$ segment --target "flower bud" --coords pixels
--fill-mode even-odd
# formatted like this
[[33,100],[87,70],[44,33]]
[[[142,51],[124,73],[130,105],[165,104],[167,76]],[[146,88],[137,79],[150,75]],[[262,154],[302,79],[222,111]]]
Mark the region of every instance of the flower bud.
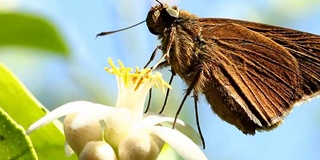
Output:
[[164,142],[158,137],[149,133],[141,132],[133,132],[127,135],[122,141],[119,146],[118,152],[119,154],[119,158],[125,160],[156,160],[163,146]]
[[117,160],[116,154],[114,152],[111,146],[108,144],[102,141],[91,141],[86,144],[79,156],[79,160]]
[[79,128],[72,128],[72,124],[73,120],[76,115],[77,114],[69,114],[71,115],[67,115],[64,120],[64,131],[66,139],[67,142],[74,152],[78,155],[79,155],[82,150],[87,143],[91,141],[102,141],[101,129],[100,124],[98,121],[93,123],[91,123]]

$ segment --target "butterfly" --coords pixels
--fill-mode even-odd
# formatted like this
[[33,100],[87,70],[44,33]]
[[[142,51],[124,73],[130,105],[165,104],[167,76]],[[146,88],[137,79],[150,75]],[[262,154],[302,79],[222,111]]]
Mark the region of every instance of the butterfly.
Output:
[[320,36],[313,34],[286,28],[264,24],[233,19],[213,18],[201,18],[184,10],[179,10],[177,6],[173,7],[160,3],[151,8],[146,19],[147,27],[152,34],[157,35],[161,42],[161,49],[165,60],[161,62],[161,66],[170,66],[173,72],[179,75],[188,86],[186,95],[193,91],[194,96],[204,94],[213,111],[223,120],[235,126],[244,133],[254,135],[256,131],[271,130],[279,126],[295,105],[319,95],[320,85]]

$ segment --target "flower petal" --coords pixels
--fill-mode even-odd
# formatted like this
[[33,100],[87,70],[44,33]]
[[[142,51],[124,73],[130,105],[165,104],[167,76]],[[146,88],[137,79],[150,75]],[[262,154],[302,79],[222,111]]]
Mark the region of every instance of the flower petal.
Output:
[[177,153],[185,159],[192,160],[196,160],[194,159],[201,160],[207,160],[206,156],[204,154],[198,146],[194,143],[187,137],[181,133],[179,131],[164,127],[156,126],[152,126],[145,129],[151,132],[156,135],[162,139],[167,143],[174,149],[175,149]]
[[[97,104],[85,101],[74,101],[76,102],[71,102],[63,105],[50,112],[46,115],[31,125],[26,132],[26,134],[28,134],[37,129],[56,119],[69,114],[74,113],[81,113],[79,112],[89,113],[93,111],[95,111],[98,115],[101,109],[101,108],[105,108],[102,110],[108,111],[112,110],[115,108],[105,106],[100,104]],[[76,122],[75,120],[76,127],[78,124],[79,120],[78,120]],[[82,116],[82,115],[83,114],[79,115]]]
[[128,132],[131,130],[134,123],[131,112],[126,108],[114,108],[116,109],[112,114],[105,118],[106,126],[109,129],[111,129],[115,131],[115,132],[120,134],[121,133]]
[[[139,123],[138,127],[141,128],[152,126],[154,126],[158,124],[161,124],[165,126],[172,127],[174,119],[174,118],[161,115],[157,114],[153,114],[147,113],[149,114],[145,114],[145,117],[141,123]],[[182,120],[178,119],[177,120],[175,126],[175,128],[188,137],[195,143],[200,146],[202,146],[202,142],[200,137],[198,133],[189,125],[183,122]]]
[[114,107],[106,106],[101,104],[93,103],[89,103],[85,106],[83,106],[83,110],[82,111],[77,113],[76,117],[74,117],[72,124],[72,128],[75,129],[85,126],[87,124],[89,124],[100,121],[101,120],[105,120],[112,115],[116,113],[119,109],[118,109]]
[[[139,127],[144,128],[144,127],[153,126],[161,123],[168,122],[169,122],[169,123],[174,121],[174,118],[161,115],[159,114],[148,113],[144,114],[144,119],[139,123]],[[181,125],[184,126],[185,124],[182,120],[178,119],[177,119],[176,123]]]
[[189,138],[196,144],[200,147],[203,147],[203,144],[200,136],[197,131],[194,130],[190,125],[186,124],[184,126],[179,124],[178,122],[175,126],[176,131],[177,130]]

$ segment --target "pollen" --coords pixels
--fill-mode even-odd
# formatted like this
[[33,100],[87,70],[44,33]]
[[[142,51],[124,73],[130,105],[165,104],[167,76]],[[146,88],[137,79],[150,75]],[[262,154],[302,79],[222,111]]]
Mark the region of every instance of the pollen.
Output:
[[157,72],[153,74],[151,69],[149,68],[145,68],[140,70],[137,66],[134,72],[133,68],[125,67],[123,63],[119,60],[118,61],[119,67],[116,67],[116,66],[111,58],[108,58],[108,62],[110,66],[110,68],[106,67],[105,68],[106,71],[117,76],[118,77],[118,81],[123,81],[124,85],[127,87],[134,87],[134,90],[136,90],[142,86],[147,84],[150,85],[150,84],[156,87],[156,88],[160,88],[163,93],[165,93],[165,88],[173,89],[172,88],[167,82],[163,80],[162,75],[161,73]]

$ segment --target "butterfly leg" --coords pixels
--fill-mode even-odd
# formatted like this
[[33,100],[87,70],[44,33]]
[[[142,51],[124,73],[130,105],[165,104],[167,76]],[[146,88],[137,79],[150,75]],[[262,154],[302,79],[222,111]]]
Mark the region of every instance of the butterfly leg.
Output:
[[[195,77],[187,89],[185,94],[179,107],[176,113],[175,118],[173,124],[173,128],[174,128],[177,118],[179,115],[182,109],[184,103],[186,99],[190,94],[191,92],[194,88],[199,80],[200,76],[202,73],[202,69],[199,69],[196,74]],[[196,93],[195,95],[197,95]]]
[[201,139],[203,145],[203,149],[205,149],[205,141],[201,130],[199,117],[198,108],[198,104],[197,106],[198,100],[198,94],[194,92],[193,98],[194,98],[195,113],[196,121],[197,129]]
[[161,46],[157,46],[153,52],[150,58],[146,64],[143,68],[145,68],[153,61],[158,50],[161,49]]
[[[168,87],[166,94],[166,95],[162,108],[159,113],[160,115],[164,110],[165,106],[166,106],[170,91],[170,90]],[[170,86],[172,82],[174,77],[176,74],[173,70],[172,68],[171,70],[170,70],[172,74],[171,75],[169,82],[169,84]]]

